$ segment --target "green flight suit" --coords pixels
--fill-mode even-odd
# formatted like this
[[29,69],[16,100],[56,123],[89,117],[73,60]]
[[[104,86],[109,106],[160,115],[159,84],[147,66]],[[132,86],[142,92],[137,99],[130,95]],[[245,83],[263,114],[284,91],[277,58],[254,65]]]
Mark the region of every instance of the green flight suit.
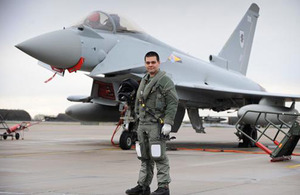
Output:
[[[171,181],[169,173],[169,161],[166,152],[166,141],[160,139],[161,128],[163,124],[159,122],[158,118],[162,119],[163,123],[173,125],[178,103],[178,99],[174,84],[164,71],[159,71],[152,79],[149,74],[146,74],[142,80],[138,89],[135,107],[135,111],[139,122],[137,133],[141,151],[141,168],[139,174],[138,184],[142,186],[150,186],[153,176],[154,164],[156,164],[157,170],[158,187],[166,187]],[[161,144],[161,157],[157,159],[151,157],[151,145],[155,143]]]

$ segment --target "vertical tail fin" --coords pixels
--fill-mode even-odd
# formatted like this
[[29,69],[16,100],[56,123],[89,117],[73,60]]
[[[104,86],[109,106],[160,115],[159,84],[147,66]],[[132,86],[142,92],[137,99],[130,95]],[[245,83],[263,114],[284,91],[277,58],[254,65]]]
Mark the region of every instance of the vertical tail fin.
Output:
[[219,58],[227,61],[227,68],[231,70],[237,71],[245,75],[247,71],[250,54],[256,26],[257,20],[259,16],[259,8],[256,4],[252,4],[246,13],[243,18],[234,31],[227,42],[222,49],[218,55]]

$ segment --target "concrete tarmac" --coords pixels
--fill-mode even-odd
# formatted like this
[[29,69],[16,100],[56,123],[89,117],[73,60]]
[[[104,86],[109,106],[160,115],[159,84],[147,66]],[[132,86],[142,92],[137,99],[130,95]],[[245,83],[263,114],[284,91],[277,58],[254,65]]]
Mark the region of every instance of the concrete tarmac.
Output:
[[[25,140],[0,140],[0,194],[83,194],[116,195],[125,194],[125,190],[136,185],[140,163],[136,156],[135,150],[124,151],[110,144],[110,140],[115,124],[105,124],[89,126],[76,123],[43,123],[31,127],[29,132],[25,132]],[[177,139],[168,143],[168,156],[170,160],[172,182],[170,188],[172,195],[191,195],[201,194],[206,195],[235,194],[252,195],[266,194],[279,195],[286,194],[293,195],[300,194],[300,156],[293,156],[291,161],[271,163],[269,156],[265,154],[258,148],[237,149],[238,138],[233,134],[236,130],[232,127],[206,127],[206,134],[198,134],[189,126],[182,126],[176,135]],[[276,146],[268,140],[262,140],[272,151]],[[157,181],[154,177],[151,187],[152,192],[157,189]],[[294,153],[300,153],[300,144],[298,143]],[[114,140],[118,143],[119,132]],[[244,152],[240,153],[226,150],[236,150]],[[200,151],[204,148],[214,151]],[[221,149],[227,152],[220,152]]]

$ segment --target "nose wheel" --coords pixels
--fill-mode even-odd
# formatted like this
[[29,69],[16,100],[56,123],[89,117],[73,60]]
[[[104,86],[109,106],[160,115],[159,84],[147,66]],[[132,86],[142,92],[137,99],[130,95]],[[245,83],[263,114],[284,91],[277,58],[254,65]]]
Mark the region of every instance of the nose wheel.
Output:
[[133,144],[135,144],[135,142],[137,138],[137,136],[135,132],[130,132],[126,130],[124,130],[121,135],[120,137],[119,144],[121,149],[126,150],[130,150]]

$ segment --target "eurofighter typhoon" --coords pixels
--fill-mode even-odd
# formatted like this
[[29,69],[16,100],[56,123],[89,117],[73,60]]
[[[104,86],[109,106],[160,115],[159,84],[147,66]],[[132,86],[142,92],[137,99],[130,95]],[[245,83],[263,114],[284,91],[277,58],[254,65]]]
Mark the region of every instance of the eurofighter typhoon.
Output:
[[[179,104],[172,132],[178,132],[186,111],[193,127],[197,133],[205,132],[198,109],[211,109],[218,112],[233,109],[238,109],[238,117],[243,116],[247,111],[272,112],[287,114],[283,115],[281,119],[289,122],[295,120],[294,116],[287,115],[299,113],[294,106],[296,101],[300,101],[300,95],[288,95],[269,93],[261,86],[246,77],[247,69],[257,21],[259,16],[259,8],[256,4],[252,4],[218,55],[211,55],[208,62],[200,60],[166,44],[154,38],[133,25],[129,21],[117,14],[112,14],[100,11],[96,11],[90,14],[78,25],[41,35],[20,43],[16,47],[31,56],[39,60],[39,64],[59,74],[63,75],[66,70],[70,72],[79,71],[85,71],[93,81],[90,96],[69,96],[68,100],[81,103],[67,108],[66,113],[73,118],[84,121],[118,121],[120,117],[119,105],[123,104],[118,97],[118,92],[122,91],[122,81],[129,79],[140,81],[146,71],[144,63],[144,55],[150,51],[156,51],[161,57],[161,70],[165,71],[175,84],[179,99]],[[132,108],[123,115],[124,121],[127,125],[120,138],[120,146],[124,149],[129,149],[136,138],[134,114],[129,112]],[[252,124],[265,125],[264,117],[254,113],[242,117],[244,124],[254,125]],[[246,133],[253,138],[257,135],[254,128]],[[291,107],[285,107],[286,101],[293,102]],[[269,115],[270,120],[277,121],[276,116]],[[243,137],[243,142],[249,141],[247,137]]]

